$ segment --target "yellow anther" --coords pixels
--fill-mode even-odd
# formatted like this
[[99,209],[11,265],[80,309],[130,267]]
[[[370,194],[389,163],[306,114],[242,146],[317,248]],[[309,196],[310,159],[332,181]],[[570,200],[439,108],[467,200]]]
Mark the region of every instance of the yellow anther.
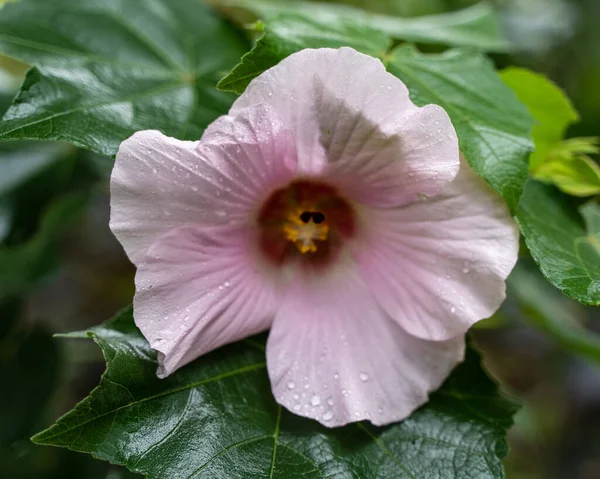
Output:
[[[313,213],[299,208],[298,210],[293,212],[288,216],[288,220],[283,227],[283,231],[287,240],[293,242],[302,254],[316,252],[318,248],[315,242],[317,240],[324,241],[328,239],[329,228],[322,214],[317,212]],[[315,214],[318,221],[319,222],[315,223]]]

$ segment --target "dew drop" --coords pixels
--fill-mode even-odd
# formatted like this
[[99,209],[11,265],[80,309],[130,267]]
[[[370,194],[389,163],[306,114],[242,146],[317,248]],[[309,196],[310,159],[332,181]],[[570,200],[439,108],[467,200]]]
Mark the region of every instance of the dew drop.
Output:
[[299,404],[297,404],[293,406],[293,410],[295,411],[299,411],[301,409],[301,405]]
[[324,421],[328,421],[332,419],[333,417],[333,413],[332,411],[328,411],[323,414],[322,418]]
[[311,405],[314,406],[318,406],[321,402],[321,400],[319,396],[320,395],[314,394],[311,399]]
[[293,398],[296,400],[300,399],[299,398],[299,394],[295,393],[294,395],[293,393]]
[[462,269],[462,271],[464,274],[468,274],[470,271],[470,269],[465,267],[465,268]]
[[292,381],[289,381],[286,385],[289,390],[294,389],[295,385],[296,384]]
[[230,287],[231,283],[229,281],[225,281],[224,284],[225,287]]
[[361,381],[365,382],[368,381],[369,377],[367,373],[361,372],[359,378],[360,376]]
[[456,311],[456,307],[452,306],[450,309],[451,313],[455,313]]
[[331,397],[327,400],[327,404],[330,406],[333,406],[334,402],[333,398]]

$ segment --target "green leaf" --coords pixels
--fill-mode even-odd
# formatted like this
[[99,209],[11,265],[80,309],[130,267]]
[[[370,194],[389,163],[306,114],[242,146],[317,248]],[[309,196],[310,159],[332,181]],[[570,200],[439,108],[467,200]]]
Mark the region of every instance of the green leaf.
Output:
[[598,153],[598,138],[572,138],[553,145],[547,152],[547,156],[532,174],[538,180],[553,184],[566,193],[576,196],[591,196],[600,194],[600,167],[587,155]]
[[265,367],[264,338],[256,338],[225,347],[195,361],[164,380],[157,380],[155,354],[132,325],[132,312],[128,308],[114,320],[94,329],[90,333],[102,349],[108,364],[100,385],[83,401],[51,427],[33,438],[35,443],[59,446],[93,454],[97,458],[124,465],[151,478],[250,477],[293,478],[354,477],[364,479],[379,477],[409,478],[444,477],[504,478],[500,459],[509,451],[504,438],[517,406],[501,396],[496,385],[489,380],[481,368],[478,354],[469,349],[466,361],[458,367],[438,392],[433,394],[429,403],[400,424],[377,429],[366,423],[353,424],[343,428],[327,429],[313,421],[295,416],[278,406],[273,400]]
[[[0,449],[16,440],[26,438],[31,432],[32,427],[39,421],[41,411],[52,394],[59,372],[58,351],[50,335],[39,327],[35,327],[23,337],[9,336],[0,341],[0,374],[10,389],[10,393],[0,395],[0,420],[2,424],[0,431]],[[2,321],[9,320],[3,315]]]
[[[544,332],[566,350],[579,355],[600,366],[600,336],[584,328],[575,318],[582,315],[584,307],[572,301],[551,286],[538,272],[518,263],[508,279],[507,283],[509,295],[515,298],[532,313],[527,315],[530,324]],[[600,219],[600,211],[596,208],[596,219]]]
[[600,169],[592,159],[586,155],[598,152],[596,138],[578,138],[562,141],[568,127],[579,120],[579,116],[568,98],[561,89],[543,75],[522,68],[512,67],[503,71],[501,75],[506,84],[514,90],[521,101],[528,107],[536,122],[533,131],[535,150],[530,157],[530,170],[533,177],[541,181],[554,184],[566,193],[577,196],[588,196],[600,194]]
[[120,142],[138,130],[153,128],[182,139],[197,139],[208,124],[228,109],[233,97],[215,90],[217,80],[235,64],[246,48],[246,44],[236,31],[196,1],[186,0],[129,0],[123,2],[88,0],[23,0],[3,7],[0,17],[0,52],[36,66],[28,74],[20,93],[0,124],[0,139],[44,139],[63,140],[104,155],[114,155]]
[[561,89],[542,74],[536,73],[519,67],[510,67],[501,72],[501,76],[505,83],[514,90],[521,102],[525,104],[536,121],[532,134],[536,149],[531,155],[530,162],[531,168],[534,172],[544,161],[551,146],[561,141],[568,126],[578,121],[579,116],[568,98]]
[[64,145],[53,143],[36,143],[14,142],[8,142],[6,143],[0,143],[0,167],[2,171],[0,178],[0,195],[5,195],[12,190],[19,186],[65,154],[66,149]]
[[282,13],[291,13],[300,14],[322,24],[329,25],[335,29],[340,25],[352,23],[376,30],[395,39],[423,43],[470,47],[482,50],[499,52],[508,50],[510,46],[502,32],[498,16],[490,3],[484,2],[456,12],[412,18],[407,18],[367,12],[361,9],[345,5],[299,1],[247,0],[212,0],[213,3],[228,10],[239,8],[249,11],[269,22],[273,16]]
[[592,202],[582,210],[588,225],[586,230],[583,223],[565,197],[552,188],[529,179],[518,209],[516,218],[532,256],[547,279],[564,293],[582,303],[595,306],[600,305],[600,231],[594,228],[600,222],[595,220],[600,216],[600,206]]
[[87,203],[88,197],[84,194],[72,194],[55,201],[50,207],[44,216],[40,228],[32,238],[23,244],[12,246],[0,246],[0,300],[13,295],[17,295],[26,290],[43,276],[53,269],[57,261],[57,246],[63,232],[80,214]]
[[239,94],[243,93],[250,81],[291,54],[306,48],[338,48],[346,45],[371,56],[383,58],[391,45],[391,39],[380,32],[344,19],[334,23],[325,22],[305,15],[293,14],[282,14],[272,17],[264,28],[264,34],[257,42],[253,49],[242,57],[241,62],[225,77],[216,85],[220,90],[235,92]]
[[393,51],[388,58],[387,66],[389,71],[400,78],[409,88],[411,97],[417,105],[432,103],[442,106],[448,113],[458,134],[461,150],[475,171],[489,183],[504,199],[514,213],[528,174],[528,158],[533,146],[530,133],[533,123],[527,109],[517,99],[514,93],[501,80],[490,61],[480,54],[458,50],[451,50],[440,55],[422,54],[411,46],[402,46]]
[[14,217],[13,210],[9,201],[5,198],[0,198],[0,244],[7,238],[10,233],[11,227],[12,222]]

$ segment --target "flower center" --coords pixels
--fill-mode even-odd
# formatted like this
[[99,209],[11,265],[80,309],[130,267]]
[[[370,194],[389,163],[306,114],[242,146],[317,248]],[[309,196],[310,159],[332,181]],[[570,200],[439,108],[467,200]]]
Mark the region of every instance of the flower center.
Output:
[[340,248],[343,239],[352,235],[354,231],[354,213],[349,203],[340,196],[336,189],[324,183],[311,180],[298,180],[272,193],[259,212],[258,219],[260,234],[261,249],[267,257],[278,264],[295,257],[312,264],[330,260]]
[[328,237],[329,229],[324,213],[317,211],[304,211],[300,208],[295,211],[291,212],[283,226],[283,231],[287,240],[295,244],[299,251],[303,254],[317,252],[318,247],[315,241],[326,241]]

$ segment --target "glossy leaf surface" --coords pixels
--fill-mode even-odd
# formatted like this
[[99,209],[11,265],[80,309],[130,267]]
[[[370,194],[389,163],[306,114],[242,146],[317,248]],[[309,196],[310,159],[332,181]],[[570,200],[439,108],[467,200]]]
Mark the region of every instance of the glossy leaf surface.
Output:
[[353,424],[343,428],[329,429],[289,413],[274,402],[265,368],[264,339],[256,338],[225,347],[197,360],[164,380],[157,380],[155,355],[133,324],[130,310],[125,310],[113,320],[89,332],[102,349],[108,362],[107,370],[99,386],[87,398],[50,428],[34,437],[36,443],[68,447],[114,463],[122,464],[151,478],[223,477],[256,478],[322,478],[353,477],[362,479],[385,477],[410,478],[434,477],[447,478],[504,478],[500,459],[508,452],[504,437],[516,407],[514,403],[502,397],[480,367],[478,354],[469,349],[466,362],[459,365],[439,391],[432,395],[431,401],[402,423],[383,428],[375,428],[366,423]]
[[582,218],[575,214],[566,197],[562,197],[556,190],[531,179],[527,185],[517,213],[517,219],[529,250],[545,276],[549,281],[569,296],[585,304],[600,305],[600,231],[597,227],[600,214],[600,205],[593,203],[588,204],[582,211],[585,215],[587,228]]
[[470,47],[490,51],[505,51],[511,48],[503,33],[499,17],[490,2],[481,2],[473,6],[459,11],[413,18],[404,18],[397,16],[369,12],[347,5],[292,0],[281,2],[274,0],[214,0],[210,2],[220,7],[239,8],[252,12],[260,18],[269,21],[272,17],[281,13],[291,13],[300,14],[321,23],[330,25],[334,28],[350,22],[379,32],[399,40],[423,43]]
[[63,140],[104,155],[114,155],[120,142],[138,130],[157,129],[181,139],[198,139],[205,127],[219,115],[227,112],[233,97],[214,89],[218,79],[235,64],[246,49],[246,44],[241,35],[199,2],[187,0],[129,0],[125,2],[89,0],[74,2],[68,0],[25,0],[4,6],[0,20],[0,52],[35,66],[28,74],[20,93],[0,124],[0,139],[42,139]]

